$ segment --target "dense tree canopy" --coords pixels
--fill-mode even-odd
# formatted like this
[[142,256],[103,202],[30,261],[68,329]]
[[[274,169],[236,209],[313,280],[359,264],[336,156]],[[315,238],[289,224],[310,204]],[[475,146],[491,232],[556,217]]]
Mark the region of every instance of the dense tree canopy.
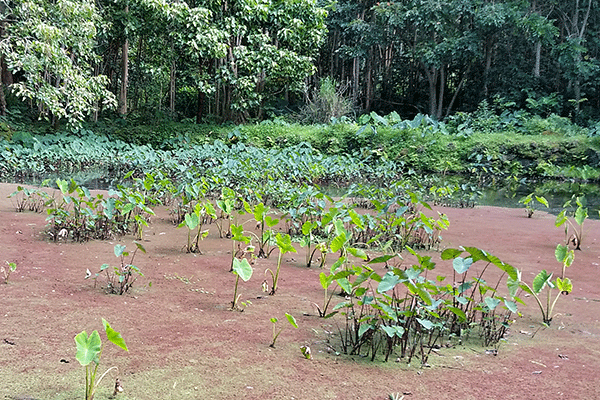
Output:
[[123,116],[168,114],[175,118],[189,118],[239,122],[270,117],[273,113],[294,110],[324,77],[336,81],[358,114],[374,110],[380,113],[395,111],[406,117],[422,112],[441,120],[457,111],[473,111],[482,101],[543,114],[558,113],[582,123],[599,118],[600,94],[597,82],[600,75],[598,59],[600,20],[597,0],[411,0],[380,2],[369,0],[341,0],[331,4],[309,0],[9,0],[0,0],[2,83],[0,114],[15,107],[25,107],[38,117],[75,123],[114,110]]

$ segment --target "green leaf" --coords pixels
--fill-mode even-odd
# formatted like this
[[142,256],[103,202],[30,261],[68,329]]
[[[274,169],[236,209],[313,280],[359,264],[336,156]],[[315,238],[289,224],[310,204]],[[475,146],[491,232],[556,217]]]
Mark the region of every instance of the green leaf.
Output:
[[587,208],[579,207],[578,207],[575,213],[575,220],[577,224],[581,226],[584,222],[585,220],[588,216]]
[[448,260],[457,258],[459,255],[463,253],[463,251],[462,250],[450,248],[451,249],[446,249],[442,252],[441,257],[442,260]]
[[102,319],[102,320],[108,340],[119,347],[126,351],[128,351],[128,349],[125,342],[120,333],[111,328],[111,327],[108,322],[104,319]]
[[140,243],[136,241],[132,242],[135,244],[137,248],[145,254],[146,252],[146,250],[144,246]]
[[383,293],[393,289],[400,281],[399,277],[391,271],[388,271],[383,277],[381,281],[378,286],[377,291],[379,293]]
[[349,280],[346,278],[340,278],[342,279],[337,279],[336,281],[340,287],[344,290],[345,293],[351,293],[351,286]]
[[573,287],[571,280],[568,278],[560,279],[562,278],[557,278],[556,282],[556,286],[558,290],[566,294],[572,293]]
[[364,250],[356,248],[350,247],[347,249],[349,253],[355,257],[359,258],[366,261],[368,257]]
[[557,261],[561,263],[563,263],[565,260],[569,251],[568,247],[564,245],[560,244],[558,244],[555,251],[555,256]]
[[544,287],[549,283],[551,278],[552,278],[552,273],[548,273],[546,270],[542,270],[534,279],[532,285],[532,290],[535,294],[539,294]]
[[541,196],[536,196],[537,201],[542,204],[547,208],[549,208],[549,204],[545,197]]
[[252,276],[253,270],[249,263],[247,259],[243,259],[233,258],[233,273],[237,275],[244,281],[248,281]]
[[305,221],[303,225],[302,226],[302,234],[306,236],[307,235],[309,235],[316,225],[316,223],[312,223],[311,221]]
[[375,258],[368,262],[368,264],[384,263],[397,256],[395,255],[384,255]]
[[509,300],[505,300],[504,302],[507,309],[513,313],[517,313],[518,312],[517,303]]
[[265,218],[265,223],[267,226],[267,227],[271,228],[278,224],[279,223],[279,219],[273,218],[272,217],[267,215]]
[[319,275],[319,277],[320,283],[323,288],[323,289],[327,289],[333,280],[333,279],[329,278],[332,277],[327,275],[323,272],[322,271]]
[[332,251],[334,253],[338,251],[343,248],[346,242],[346,237],[345,233],[342,232],[342,233],[335,237],[332,241],[330,246]]
[[277,245],[280,250],[281,253],[284,254],[290,252],[297,253],[296,249],[292,246],[291,242],[291,238],[289,234],[284,235],[283,237],[279,232],[276,236],[276,241]]
[[186,214],[185,217],[185,223],[188,228],[188,229],[192,230],[196,228],[198,226],[199,222],[199,216],[196,214]]
[[272,322],[274,324],[278,322],[278,319],[276,317],[272,317],[271,319],[270,317],[270,322]]
[[455,271],[459,274],[462,274],[466,272],[470,267],[473,263],[473,259],[469,257],[468,258],[456,257],[453,261],[453,267]]
[[359,328],[359,332],[358,333],[359,337],[362,337],[364,334],[365,333],[372,328],[371,325],[367,324],[361,324]]
[[458,317],[460,322],[465,322],[467,321],[467,317],[465,313],[462,309],[456,307],[450,306],[447,307],[447,308]]
[[381,328],[390,338],[395,336],[400,337],[404,336],[403,335],[405,330],[402,326],[392,325],[394,326],[388,326],[382,325]]
[[95,329],[90,336],[87,335],[86,331],[84,331],[75,336],[74,340],[75,340],[77,349],[76,358],[82,366],[87,366],[93,361],[99,363],[98,356],[101,350],[101,345],[102,345],[100,337],[97,331]]
[[364,225],[358,213],[356,213],[353,209],[349,209],[348,212],[349,215],[352,221],[361,231],[365,230],[365,229]]
[[285,315],[288,321],[294,328],[298,328],[298,326],[296,320],[291,314],[287,313],[285,313]]
[[484,302],[490,312],[494,310],[500,303],[500,300],[496,298],[488,297],[487,296],[484,300]]
[[118,244],[114,246],[114,253],[116,257],[121,257],[123,254],[125,250],[126,247],[127,246]]
[[416,318],[420,325],[427,330],[428,330],[432,329],[434,325],[432,321],[424,319],[418,318]]

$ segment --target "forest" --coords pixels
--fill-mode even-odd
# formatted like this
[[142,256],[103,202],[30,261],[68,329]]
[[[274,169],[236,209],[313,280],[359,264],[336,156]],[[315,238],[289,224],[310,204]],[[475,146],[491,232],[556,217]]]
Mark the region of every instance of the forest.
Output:
[[[598,60],[600,19],[597,0],[405,0],[401,2],[298,0],[27,0],[1,0],[0,50],[2,69],[2,87],[0,91],[0,116],[47,120],[56,127],[107,118],[166,118],[178,121],[246,123],[283,116],[304,123],[318,123],[345,116],[353,120],[373,111],[382,116],[394,111],[406,119],[422,113],[436,120],[477,109],[482,102],[503,110],[522,111],[543,117],[558,115],[587,128],[593,126],[599,118],[600,101]],[[327,113],[321,112],[324,92],[334,96],[336,102]]]

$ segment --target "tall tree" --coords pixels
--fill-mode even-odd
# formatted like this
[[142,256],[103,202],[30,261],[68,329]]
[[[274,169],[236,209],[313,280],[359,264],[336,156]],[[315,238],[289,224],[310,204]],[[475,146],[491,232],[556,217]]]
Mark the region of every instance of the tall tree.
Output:
[[108,82],[106,76],[93,74],[92,66],[95,60],[94,49],[98,16],[94,3],[87,0],[17,0],[3,2],[5,13],[1,19],[10,21],[6,29],[6,39],[2,41],[0,50],[9,70],[23,77],[9,87],[20,98],[31,101],[36,105],[39,116],[50,120],[56,125],[62,117],[72,124],[78,124],[90,113],[98,109],[100,101],[106,107],[115,106],[115,97],[105,88]]

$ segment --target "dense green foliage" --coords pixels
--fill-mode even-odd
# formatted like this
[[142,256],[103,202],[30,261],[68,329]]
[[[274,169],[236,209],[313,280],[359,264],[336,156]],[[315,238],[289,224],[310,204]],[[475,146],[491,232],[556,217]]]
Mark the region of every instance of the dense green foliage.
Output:
[[0,40],[3,66],[0,114],[23,114],[76,124],[85,119],[94,119],[116,108],[120,116],[150,118],[162,114],[173,118],[238,122],[271,118],[277,115],[294,115],[302,120],[327,122],[346,114],[352,118],[373,111],[383,114],[394,111],[409,119],[422,112],[442,121],[457,112],[474,111],[482,101],[499,102],[515,110],[524,110],[543,117],[553,114],[569,118],[583,126],[595,126],[600,102],[598,52],[600,43],[595,39],[600,28],[598,0],[503,1],[473,0],[413,0],[398,2],[352,1],[344,0],[329,4],[312,0],[236,1],[102,0],[4,0],[0,2]]

